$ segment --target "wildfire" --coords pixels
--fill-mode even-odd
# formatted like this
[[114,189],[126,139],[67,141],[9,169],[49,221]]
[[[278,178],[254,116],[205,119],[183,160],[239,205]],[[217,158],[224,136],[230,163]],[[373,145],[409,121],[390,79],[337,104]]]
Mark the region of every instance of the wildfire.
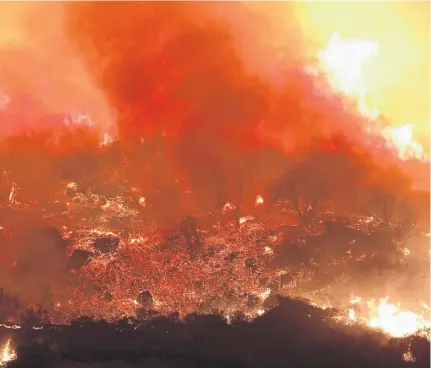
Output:
[[235,210],[235,205],[229,202],[226,202],[222,208],[222,213],[225,214]]
[[63,124],[67,126],[76,125],[84,125],[90,127],[94,125],[92,118],[89,114],[82,113],[79,111],[73,110],[63,118]]
[[401,159],[410,158],[414,158],[422,160],[424,157],[423,147],[419,144],[413,140],[413,126],[409,124],[394,128],[388,128],[383,131],[382,135],[397,148],[398,154]]
[[12,204],[13,204],[17,193],[17,188],[15,183],[12,183],[12,187],[9,195],[9,203]]
[[399,304],[392,304],[388,303],[389,297],[381,299],[377,305],[374,299],[365,302],[360,298],[356,297],[351,299],[350,303],[352,306],[359,305],[360,307],[355,309],[355,307],[350,308],[348,312],[348,319],[352,322],[361,322],[372,328],[378,329],[394,337],[398,338],[416,334],[428,329],[431,327],[430,319],[423,315],[419,315],[412,312],[402,310]]
[[264,254],[269,255],[273,254],[274,252],[272,248],[271,247],[265,246],[264,249]]
[[114,141],[114,139],[109,135],[105,133],[103,136],[103,138],[100,143],[100,147],[106,147],[113,143]]
[[9,362],[15,360],[17,357],[17,355],[15,351],[11,345],[11,339],[8,339],[1,352],[0,365],[0,366],[4,366]]
[[403,360],[408,363],[414,363],[416,362],[416,358],[413,355],[411,351],[411,347],[409,345],[409,347],[405,353],[403,355]]
[[378,44],[374,42],[359,40],[351,40],[343,39],[337,31],[331,37],[326,48],[320,51],[318,55],[319,62],[323,66],[325,71],[329,74],[329,80],[332,86],[349,95],[354,94],[361,96],[364,92],[363,81],[363,69],[365,61],[378,50]]
[[252,216],[244,216],[240,218],[239,221],[239,222],[241,225],[249,221],[255,220],[254,219],[254,217]]
[[[90,282],[103,289],[102,297],[97,292],[89,294],[78,288],[73,288],[71,300],[56,301],[57,321],[68,322],[68,311],[81,314],[93,314],[113,321],[123,315],[134,315],[140,303],[136,297],[141,283],[151,292],[157,312],[170,313],[174,310],[179,310],[182,316],[200,310],[208,311],[215,307],[228,314],[241,309],[252,319],[264,313],[263,303],[271,293],[271,289],[259,284],[263,279],[278,280],[280,275],[289,273],[288,269],[266,267],[277,254],[278,236],[268,235],[262,245],[261,240],[266,228],[264,224],[253,220],[253,216],[244,216],[239,219],[240,224],[248,223],[240,228],[228,227],[219,233],[200,232],[201,251],[208,256],[206,262],[189,263],[186,256],[187,245],[179,239],[178,248],[167,250],[161,255],[158,251],[162,240],[156,229],[149,226],[144,232],[141,228],[131,226],[137,223],[137,212],[131,208],[123,196],[106,198],[92,193],[83,194],[75,182],[64,183],[67,189],[71,189],[83,200],[68,207],[67,214],[76,214],[80,206],[87,208],[100,208],[100,213],[93,221],[90,227],[80,225],[74,232],[76,249],[92,250],[92,240],[95,236],[121,238],[120,247],[115,251],[103,254],[93,253],[89,262],[73,275],[84,283]],[[430,327],[429,318],[402,310],[398,304],[390,304],[387,297],[377,302],[356,297],[351,299],[348,315],[340,317],[341,322],[358,323],[373,329],[379,329],[394,337],[401,337],[418,333]],[[295,296],[289,290],[294,285],[299,287],[313,278],[313,272],[304,268],[279,292],[285,296]],[[230,280],[233,290],[240,290],[241,294],[224,298],[221,283],[214,283],[214,273],[215,269]],[[122,234],[119,228],[112,228],[111,217],[119,218],[131,227],[128,234]],[[136,190],[132,190],[134,206],[146,206],[146,198],[140,195]],[[210,300],[214,295],[222,295],[212,307],[202,306],[202,301]],[[257,297],[258,302],[252,303],[244,309],[244,295]],[[225,214],[234,211],[236,206],[228,201],[221,210]],[[369,216],[360,222],[361,226],[368,226],[377,220]],[[263,204],[263,198],[257,194],[254,204]],[[175,268],[166,263],[166,257],[170,259]],[[229,263],[229,267],[219,268],[219,264]],[[179,273],[183,274],[184,280],[174,276]],[[404,255],[408,254],[410,249],[404,248]],[[235,279],[230,278],[233,269],[235,273]],[[327,305],[332,304],[329,297]],[[195,286],[197,279],[199,286]]]
[[139,200],[139,204],[143,207],[147,206],[146,205],[146,198],[144,197],[140,197]]
[[263,204],[264,202],[264,200],[262,196],[258,195],[256,196],[255,205],[256,207]]
[[[368,96],[365,84],[364,66],[371,56],[377,53],[379,47],[376,42],[356,39],[344,39],[337,31],[331,37],[326,47],[318,53],[318,59],[320,67],[325,73],[332,88],[346,95],[357,99],[358,103],[357,108],[360,113],[372,121],[379,117],[380,113],[378,109],[369,107]],[[413,139],[413,125],[408,124],[397,127],[387,127],[377,132],[385,138],[388,144],[394,146],[400,159],[406,159],[413,158],[423,160],[424,156],[423,147]],[[373,131],[377,129],[370,126],[366,128]]]

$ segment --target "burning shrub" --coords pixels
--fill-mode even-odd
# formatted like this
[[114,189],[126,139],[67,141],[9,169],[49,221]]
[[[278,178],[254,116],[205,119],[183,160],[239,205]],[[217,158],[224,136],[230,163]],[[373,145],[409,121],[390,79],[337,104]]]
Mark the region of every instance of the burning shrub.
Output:
[[85,265],[90,259],[92,253],[81,249],[76,249],[69,258],[68,263],[68,268],[71,269],[78,269]]
[[144,290],[140,292],[139,293],[136,300],[138,304],[148,310],[152,309],[153,305],[153,298],[151,293],[147,290]]
[[93,245],[94,249],[95,249],[102,253],[108,253],[114,251],[118,248],[120,242],[120,238],[108,238],[103,237],[101,238],[96,238],[94,241]]

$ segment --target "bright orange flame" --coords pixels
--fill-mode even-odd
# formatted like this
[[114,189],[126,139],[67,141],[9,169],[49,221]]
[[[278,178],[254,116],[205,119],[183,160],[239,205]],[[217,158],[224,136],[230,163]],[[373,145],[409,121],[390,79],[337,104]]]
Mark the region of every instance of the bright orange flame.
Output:
[[246,222],[254,220],[254,217],[252,216],[242,216],[244,217],[240,217],[239,222],[240,224],[244,224]]
[[411,351],[411,347],[409,346],[408,350],[403,354],[403,360],[406,362],[411,363],[415,363],[416,361],[416,359],[413,355]]
[[[431,328],[430,320],[421,315],[418,315],[409,311],[403,311],[398,304],[388,304],[389,297],[380,300],[377,305],[373,299],[366,302],[366,312],[363,316],[358,314],[353,308],[349,309],[348,316],[350,321],[364,321],[369,327],[379,329],[394,337],[402,337],[416,334],[422,330]],[[363,300],[360,298],[352,298],[350,304],[362,304]]]
[[231,212],[231,211],[235,210],[236,206],[230,202],[226,202],[222,208],[222,213],[225,214]]
[[17,355],[14,349],[12,348],[11,343],[11,339],[8,339],[6,343],[1,352],[0,362],[0,366],[4,366],[9,362],[15,360],[17,357]]
[[139,204],[143,207],[147,206],[146,205],[146,198],[141,196],[139,199]]
[[101,142],[100,141],[100,146],[102,147],[106,147],[113,143],[114,141],[114,140],[110,135],[105,133]]
[[343,39],[337,32],[332,35],[326,48],[320,51],[318,55],[319,62],[326,73],[328,73],[329,80],[332,86],[348,95],[353,95],[362,96],[364,92],[363,79],[363,67],[365,62],[371,55],[377,51],[378,47],[377,43],[360,40],[351,40]]
[[418,143],[413,140],[413,126],[408,124],[399,127],[393,128],[389,128],[383,131],[382,135],[388,140],[397,148],[398,154],[401,159],[404,159],[412,157],[418,159],[423,159],[424,157],[423,147]]
[[258,195],[257,194],[255,202],[255,206],[262,205],[264,202],[264,200],[262,196]]
[[16,197],[17,187],[16,189],[16,184],[14,183],[13,182],[12,186],[9,196],[9,200],[10,204],[13,204],[14,202],[14,198]]
[[273,254],[274,252],[272,248],[271,247],[265,246],[264,249],[264,254],[269,255]]
[[[367,92],[364,81],[364,65],[371,55],[378,51],[378,45],[376,42],[353,39],[347,39],[343,38],[336,32],[331,37],[326,47],[318,52],[318,59],[320,68],[326,73],[328,80],[333,89],[355,98],[358,100],[358,111],[366,117],[372,120],[378,118],[381,112],[376,108],[369,108],[367,101]],[[400,159],[416,158],[417,159],[424,159],[423,147],[413,139],[413,125],[408,124],[395,128],[387,128],[379,132],[388,142],[396,148]]]

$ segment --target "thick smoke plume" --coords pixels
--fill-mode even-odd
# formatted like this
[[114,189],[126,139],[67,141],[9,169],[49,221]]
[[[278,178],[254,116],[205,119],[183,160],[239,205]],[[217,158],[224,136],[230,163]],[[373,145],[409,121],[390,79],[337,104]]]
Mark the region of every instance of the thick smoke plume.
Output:
[[61,124],[65,117],[71,115],[75,116],[79,113],[91,115],[93,120],[98,122],[100,127],[107,129],[112,121],[112,116],[101,92],[93,85],[83,62],[71,47],[63,29],[64,19],[64,4],[58,3],[49,4],[35,3],[9,4],[3,3],[1,7],[2,34],[0,40],[0,135],[22,132],[30,129],[51,127]]
[[[118,117],[117,123],[119,138],[125,142],[152,140],[159,135],[161,144],[156,160],[163,161],[163,171],[171,173],[168,181],[179,181],[184,189],[189,189],[202,201],[217,187],[219,204],[246,190],[243,186],[254,185],[252,176],[259,178],[263,190],[265,178],[270,182],[278,172],[274,167],[273,156],[302,145],[310,146],[316,138],[339,131],[360,133],[360,123],[355,116],[347,112],[340,97],[320,92],[317,78],[305,72],[307,63],[313,62],[303,54],[303,36],[293,26],[282,28],[264,10],[259,17],[252,9],[243,4],[141,3],[113,4],[71,4],[68,8],[67,27],[78,51],[83,55],[98,87],[103,91]],[[288,6],[282,6],[285,24],[294,22],[293,10]],[[254,195],[259,188],[254,187],[249,191]],[[266,159],[256,160],[265,152]]]
[[[317,90],[315,78],[305,73],[307,60],[300,44],[305,41],[299,30],[292,27],[277,28],[273,18],[265,17],[265,13],[258,17],[244,4],[218,4],[154,3],[130,4],[70,4],[68,22],[71,37],[86,60],[96,84],[106,95],[111,105],[117,110],[120,136],[130,138],[132,134],[143,136],[161,131],[169,135],[203,132],[213,134],[220,139],[237,141],[252,140],[259,128],[277,128],[276,134],[283,132],[287,135],[301,135],[305,124],[319,134],[326,125],[343,129],[349,126],[346,115],[341,103],[336,97],[324,96]],[[284,23],[294,22],[292,10],[284,6]],[[274,38],[276,30],[280,35]],[[285,33],[281,40],[276,40]]]

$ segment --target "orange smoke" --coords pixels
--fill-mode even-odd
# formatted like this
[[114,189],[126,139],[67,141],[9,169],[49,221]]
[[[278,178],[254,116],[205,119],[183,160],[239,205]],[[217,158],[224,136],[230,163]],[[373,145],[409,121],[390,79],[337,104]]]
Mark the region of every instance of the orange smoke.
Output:
[[47,4],[39,3],[1,3],[0,8],[0,22],[2,31],[0,37],[0,135],[26,131],[36,128],[55,127],[62,124],[65,117],[88,113],[101,129],[108,129],[113,119],[110,109],[106,103],[103,94],[94,86],[84,64],[76,54],[63,31],[64,15],[64,4],[58,3]]

